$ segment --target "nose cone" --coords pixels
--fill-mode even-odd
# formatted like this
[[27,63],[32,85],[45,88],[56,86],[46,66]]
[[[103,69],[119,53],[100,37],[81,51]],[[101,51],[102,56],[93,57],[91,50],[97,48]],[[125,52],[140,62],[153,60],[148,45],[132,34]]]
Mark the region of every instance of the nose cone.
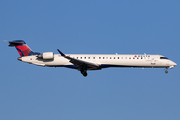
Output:
[[174,62],[172,61],[171,61],[171,65],[174,66],[178,65]]
[[175,62],[171,61],[171,66],[173,66],[173,67],[177,65]]
[[174,62],[173,63],[174,63],[174,66],[178,65]]
[[173,67],[177,65],[175,62],[171,61],[169,69],[170,68],[175,68]]

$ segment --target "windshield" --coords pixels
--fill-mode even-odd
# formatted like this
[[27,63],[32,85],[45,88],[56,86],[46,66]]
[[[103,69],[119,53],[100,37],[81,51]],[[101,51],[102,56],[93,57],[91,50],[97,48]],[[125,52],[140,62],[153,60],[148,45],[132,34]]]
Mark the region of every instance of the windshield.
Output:
[[160,59],[169,59],[166,57],[160,57]]

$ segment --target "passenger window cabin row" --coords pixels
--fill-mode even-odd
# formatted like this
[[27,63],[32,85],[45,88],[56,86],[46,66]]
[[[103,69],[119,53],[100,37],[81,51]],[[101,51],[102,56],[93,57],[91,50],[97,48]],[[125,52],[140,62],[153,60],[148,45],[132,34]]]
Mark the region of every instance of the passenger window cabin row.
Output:
[[72,58],[79,59],[147,59],[145,58],[149,59],[151,57],[149,56],[147,57],[74,57]]

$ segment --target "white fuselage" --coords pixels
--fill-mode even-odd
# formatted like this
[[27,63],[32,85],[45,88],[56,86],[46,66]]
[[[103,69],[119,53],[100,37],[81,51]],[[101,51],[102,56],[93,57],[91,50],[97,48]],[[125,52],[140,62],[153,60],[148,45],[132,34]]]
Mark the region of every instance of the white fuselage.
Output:
[[[141,55],[122,55],[114,54],[116,55],[98,54],[67,54],[67,56],[69,56],[72,58],[87,62],[99,65],[100,67],[99,69],[103,68],[112,67],[142,67],[142,68],[146,67],[150,67],[169,68],[167,67],[172,68],[177,65],[177,64],[172,61],[161,55],[145,55],[147,54]],[[54,57],[54,59],[44,60],[46,59],[41,59],[36,56],[29,56],[18,58],[18,60],[29,63],[41,66],[56,67],[65,67],[77,69],[75,65],[70,62],[70,61],[59,54],[55,54]],[[89,70],[95,70],[93,69],[86,69]]]

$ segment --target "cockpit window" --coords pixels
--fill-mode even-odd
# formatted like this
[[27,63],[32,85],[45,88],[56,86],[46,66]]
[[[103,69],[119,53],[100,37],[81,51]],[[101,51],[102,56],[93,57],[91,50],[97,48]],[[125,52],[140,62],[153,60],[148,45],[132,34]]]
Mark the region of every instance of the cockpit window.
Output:
[[160,57],[160,59],[169,59],[166,57]]

